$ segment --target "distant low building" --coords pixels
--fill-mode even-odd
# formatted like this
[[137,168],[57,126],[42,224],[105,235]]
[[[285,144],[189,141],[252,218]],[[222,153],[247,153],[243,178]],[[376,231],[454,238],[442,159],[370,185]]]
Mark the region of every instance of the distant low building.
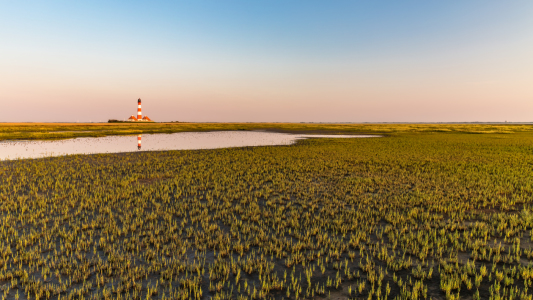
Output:
[[142,117],[142,119],[138,119],[133,115],[131,116],[127,119],[127,121],[132,122],[154,122],[147,116]]

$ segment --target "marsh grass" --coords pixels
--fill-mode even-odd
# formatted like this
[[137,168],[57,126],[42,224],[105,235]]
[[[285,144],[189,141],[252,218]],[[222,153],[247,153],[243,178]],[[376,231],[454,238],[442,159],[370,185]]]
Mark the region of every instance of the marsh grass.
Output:
[[310,139],[288,146],[113,154],[84,155],[0,162],[0,296],[11,299],[264,299],[324,299],[331,297],[358,299],[531,299],[533,241],[533,135],[529,133],[498,134],[424,133],[395,134],[382,139]]
[[533,132],[533,124],[420,124],[323,124],[301,123],[0,123],[0,140],[8,140],[61,139],[83,137],[99,137],[111,135],[128,135],[146,133],[170,133],[190,131],[252,130],[267,130],[281,132],[311,133],[316,132],[333,134],[338,133],[367,133],[392,135],[402,133],[427,133],[431,132],[452,133],[502,133]]

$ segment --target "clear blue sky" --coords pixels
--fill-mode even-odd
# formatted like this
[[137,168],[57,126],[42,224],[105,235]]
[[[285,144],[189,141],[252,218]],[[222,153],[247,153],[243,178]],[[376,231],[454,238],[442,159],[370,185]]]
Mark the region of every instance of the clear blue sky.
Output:
[[362,122],[371,121],[533,121],[533,1],[282,1],[199,1],[0,1],[0,102],[4,108],[0,122],[25,121],[104,121],[110,118],[124,119],[136,113],[136,98],[143,98],[143,112],[156,121],[294,121]]

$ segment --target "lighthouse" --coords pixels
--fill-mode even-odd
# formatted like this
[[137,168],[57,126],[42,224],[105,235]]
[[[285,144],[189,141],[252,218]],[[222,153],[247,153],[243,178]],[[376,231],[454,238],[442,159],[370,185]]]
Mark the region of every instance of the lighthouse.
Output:
[[142,135],[140,133],[138,136],[138,150],[141,150],[141,139]]
[[141,104],[141,100],[139,97],[138,101],[137,116],[133,115],[132,115],[126,120],[129,122],[135,122],[139,121],[146,122],[154,122],[147,116],[142,116]]
[[140,121],[142,120],[141,102],[141,100],[139,97],[138,102],[138,107],[137,120]]

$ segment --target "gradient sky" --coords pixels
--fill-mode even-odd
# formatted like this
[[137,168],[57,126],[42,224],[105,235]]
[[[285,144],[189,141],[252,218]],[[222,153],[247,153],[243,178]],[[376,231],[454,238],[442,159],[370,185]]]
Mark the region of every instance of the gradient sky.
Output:
[[350,1],[279,0],[235,1],[231,0],[145,1],[0,1],[0,103],[3,107],[0,122],[105,121],[110,118],[123,119],[136,113],[136,98],[143,98],[143,113],[157,121],[178,121],[368,122],[533,121],[533,1],[469,0],[443,1]]

